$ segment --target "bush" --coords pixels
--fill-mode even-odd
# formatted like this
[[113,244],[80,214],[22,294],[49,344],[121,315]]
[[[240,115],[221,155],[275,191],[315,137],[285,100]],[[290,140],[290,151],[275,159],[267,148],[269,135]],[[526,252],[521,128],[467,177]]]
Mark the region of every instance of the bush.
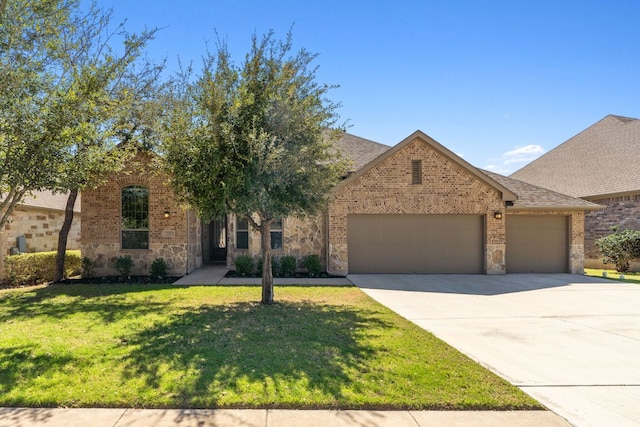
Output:
[[280,269],[279,269],[281,276],[286,277],[291,277],[295,275],[297,267],[297,260],[294,256],[287,255],[280,257]]
[[[56,251],[47,252],[28,253],[10,256],[6,257],[5,261],[6,269],[6,280],[10,286],[22,286],[50,282],[54,280],[56,265]],[[79,250],[67,251],[65,255],[65,276],[71,276],[79,273],[81,268],[82,263]]]
[[158,278],[163,279],[167,277],[168,270],[168,266],[163,258],[156,258],[152,263],[149,270],[150,275]]
[[595,242],[596,247],[604,254],[603,264],[614,263],[617,272],[624,272],[629,271],[630,261],[640,258],[640,231],[626,230],[618,232],[618,227],[612,227],[613,233],[598,239]]
[[247,255],[238,255],[235,260],[235,266],[236,272],[239,276],[244,277],[250,276],[253,272],[254,268],[254,259]]
[[322,270],[322,266],[319,255],[314,254],[306,256],[304,260],[304,265],[307,270],[310,277],[317,277],[321,274]]
[[115,260],[115,267],[117,271],[122,275],[120,276],[126,277],[130,276],[131,271],[134,265],[134,262],[129,254],[124,256],[118,257]]
[[[274,276],[278,270],[278,264],[279,266],[278,260],[276,257],[272,257],[271,261],[272,273]],[[263,265],[263,261],[261,257],[258,261],[256,271],[257,269],[257,274],[260,278],[262,275]]]
[[85,256],[86,257],[82,257],[81,262],[81,267],[82,277],[85,278],[93,278],[94,276],[94,271],[95,265],[94,261],[89,258]]

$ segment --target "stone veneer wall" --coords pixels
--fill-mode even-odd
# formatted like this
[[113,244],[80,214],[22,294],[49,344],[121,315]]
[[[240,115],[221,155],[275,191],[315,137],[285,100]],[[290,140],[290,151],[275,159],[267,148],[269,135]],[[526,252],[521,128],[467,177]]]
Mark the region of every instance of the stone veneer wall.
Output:
[[[585,217],[585,266],[589,268],[615,268],[613,265],[605,266],[602,261],[603,257],[601,253],[595,246],[595,240],[611,233],[611,227],[615,226],[619,226],[621,230],[627,229],[640,230],[640,194],[628,195],[596,199],[588,198],[589,201],[606,207],[605,209],[588,212]],[[632,263],[632,270],[640,271],[640,263]]]
[[[302,270],[304,257],[314,254],[319,255],[324,265],[326,257],[326,214],[322,213],[316,216],[299,217],[287,217],[283,219],[283,249],[271,252],[275,256],[290,255],[298,258],[298,268]],[[249,229],[249,249],[236,249],[236,223],[234,215],[230,215],[227,222],[228,238],[227,267],[233,269],[235,258],[239,255],[248,255],[258,259],[261,254],[259,231]]]
[[[467,170],[435,150],[417,138],[392,155],[335,191],[334,196],[329,208],[329,234],[328,238],[329,252],[329,272],[336,274],[348,274],[347,215],[352,214],[474,214],[485,215],[485,273],[490,274],[505,274],[505,220],[494,220],[493,213],[497,211],[504,212],[504,205],[498,192],[474,176]],[[412,160],[422,160],[422,184],[412,185]]]
[[[81,232],[82,254],[96,262],[95,275],[118,275],[114,263],[116,258],[129,254],[135,263],[132,275],[146,275],[151,264],[157,258],[163,258],[169,266],[169,275],[183,275],[202,265],[200,234],[200,222],[193,213],[184,209],[178,205],[173,191],[167,183],[167,177],[152,168],[150,155],[142,153],[137,155],[131,167],[123,173],[115,175],[106,183],[97,189],[83,191],[82,204],[83,219]],[[131,185],[137,185],[149,188],[149,249],[141,250],[121,250],[121,188]],[[170,211],[170,218],[164,218],[164,211]]]
[[[64,220],[64,211],[26,206],[17,206],[11,216],[11,220],[0,233],[0,252],[2,256],[0,262],[0,279],[4,277],[4,258],[11,254],[11,247],[17,247],[17,237],[25,236],[27,252],[44,252],[57,250],[59,233]],[[74,219],[68,236],[67,249],[72,250],[80,249],[81,216],[80,212],[74,212]]]
[[585,234],[584,223],[585,215],[583,211],[577,211],[551,210],[547,211],[533,210],[520,210],[516,211],[508,211],[506,215],[557,215],[569,217],[568,229],[569,239],[569,272],[573,274],[584,274],[584,242]]

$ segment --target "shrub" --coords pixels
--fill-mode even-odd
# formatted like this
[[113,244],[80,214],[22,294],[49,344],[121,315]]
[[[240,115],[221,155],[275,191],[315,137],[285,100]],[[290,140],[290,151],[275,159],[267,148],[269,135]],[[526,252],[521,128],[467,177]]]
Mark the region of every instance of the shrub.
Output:
[[291,277],[295,275],[297,267],[297,260],[294,256],[287,255],[280,257],[280,269],[279,269],[281,276],[286,277]]
[[604,255],[603,264],[613,263],[619,273],[629,271],[630,261],[640,258],[640,231],[626,230],[618,232],[618,227],[612,227],[612,233],[595,241],[595,245]]
[[[276,257],[272,257],[271,261],[272,273],[273,274],[275,275],[278,270],[278,261]],[[256,271],[257,269],[257,274],[260,278],[262,275],[263,265],[263,261],[261,257],[258,261]]]
[[[56,251],[47,252],[28,253],[10,256],[6,257],[5,261],[6,269],[6,280],[9,285],[16,286],[34,285],[34,284],[50,282],[54,280],[56,265]],[[79,273],[81,266],[80,250],[72,250],[65,253],[65,276],[71,276]]]
[[150,275],[158,278],[163,279],[167,277],[168,270],[168,266],[163,258],[156,258],[152,263],[149,270]]
[[321,274],[322,270],[322,266],[319,255],[315,254],[306,256],[303,262],[306,268],[310,277],[317,277]]
[[81,262],[81,267],[82,277],[85,278],[90,278],[94,277],[94,271],[95,265],[94,261],[89,258],[85,256],[86,257],[82,257]]
[[250,276],[253,272],[254,268],[254,260],[251,256],[245,255],[238,255],[235,260],[235,266],[236,272],[239,276],[244,277]]
[[134,262],[130,255],[126,255],[124,256],[120,256],[115,259],[115,267],[117,271],[122,275],[120,276],[126,277],[130,276],[131,271],[134,265]]

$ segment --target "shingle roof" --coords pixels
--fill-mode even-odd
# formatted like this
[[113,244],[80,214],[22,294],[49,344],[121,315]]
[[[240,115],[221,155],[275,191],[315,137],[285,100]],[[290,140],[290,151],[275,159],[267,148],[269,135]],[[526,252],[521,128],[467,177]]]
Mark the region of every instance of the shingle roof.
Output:
[[576,197],[583,197],[640,191],[640,119],[609,115],[593,125],[514,173],[511,177]]
[[392,147],[346,133],[343,133],[342,137],[335,143],[340,150],[351,162],[350,172],[357,171],[383,153],[390,149]]
[[601,209],[602,206],[577,198],[573,197],[540,187],[509,177],[504,176],[485,170],[480,170],[484,173],[510,190],[519,197],[514,202],[512,209],[554,209],[577,210],[594,210]]
[[[41,208],[64,211],[66,206],[68,195],[66,194],[54,194],[50,192],[43,191],[33,192],[33,195],[25,197],[21,205],[25,206]],[[74,212],[80,212],[81,199],[81,195],[79,195],[74,206]]]

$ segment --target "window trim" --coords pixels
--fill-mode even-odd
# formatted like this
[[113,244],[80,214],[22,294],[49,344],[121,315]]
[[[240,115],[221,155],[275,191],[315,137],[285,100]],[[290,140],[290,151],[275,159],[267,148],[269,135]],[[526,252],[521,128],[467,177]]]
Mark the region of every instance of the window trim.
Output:
[[[235,245],[237,250],[249,250],[249,242],[250,236],[249,229],[250,229],[249,225],[249,221],[247,218],[236,216],[235,221],[236,228],[235,231],[236,235],[235,236]],[[246,247],[239,247],[239,233],[246,233]],[[240,228],[240,222],[242,221],[246,222],[246,227]]]
[[[280,218],[273,221],[271,225],[270,233],[270,238],[271,250],[280,251],[284,250],[284,219]],[[274,248],[274,243],[273,234],[278,232],[280,235],[280,241],[281,247],[277,248]],[[276,225],[279,224],[279,228],[274,229],[274,225]]]
[[[125,251],[146,251],[150,250],[150,190],[149,188],[141,185],[134,184],[132,185],[128,185],[121,187],[120,192],[120,250]],[[144,189],[146,193],[146,205],[143,212],[147,216],[144,218],[134,218],[134,221],[146,221],[146,227],[129,228],[125,228],[124,224],[125,214],[124,191],[130,188]],[[146,244],[146,247],[124,247],[125,241],[124,234],[127,232],[142,232],[146,233],[144,240]],[[138,212],[134,212],[134,217],[138,216]]]

